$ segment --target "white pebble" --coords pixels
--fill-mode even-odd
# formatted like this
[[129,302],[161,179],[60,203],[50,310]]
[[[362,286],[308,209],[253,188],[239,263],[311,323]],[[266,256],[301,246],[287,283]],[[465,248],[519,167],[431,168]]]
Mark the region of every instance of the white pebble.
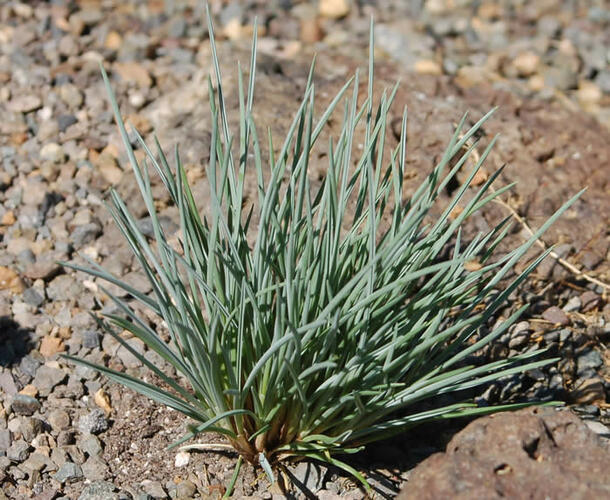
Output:
[[180,452],[176,454],[175,461],[175,467],[180,467],[188,465],[188,464],[190,460],[190,454],[186,452]]

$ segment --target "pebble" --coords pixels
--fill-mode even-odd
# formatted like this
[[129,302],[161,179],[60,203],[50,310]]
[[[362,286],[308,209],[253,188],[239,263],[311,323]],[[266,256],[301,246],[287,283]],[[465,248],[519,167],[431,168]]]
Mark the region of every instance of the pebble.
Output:
[[415,72],[420,74],[431,75],[441,75],[443,71],[441,65],[435,61],[427,59],[423,59],[425,60],[420,60],[415,63],[414,68]]
[[30,94],[31,95],[26,95],[18,96],[14,98],[9,102],[8,107],[9,111],[26,113],[34,111],[42,107],[42,101],[39,96]]
[[579,311],[582,305],[581,299],[577,296],[574,296],[569,299],[562,309],[566,313]]
[[11,461],[16,462],[23,462],[28,457],[29,453],[30,446],[24,439],[20,439],[13,442],[7,450],[6,455]]
[[589,81],[582,81],[579,85],[577,92],[577,97],[583,106],[593,105],[599,103],[603,97],[603,93],[601,89],[593,82]]
[[0,455],[2,455],[2,452],[6,452],[6,451],[10,446],[12,442],[12,438],[11,433],[8,429],[0,429]]
[[536,73],[540,64],[540,57],[536,54],[530,51],[519,54],[512,62],[512,63],[516,70],[519,77],[527,77],[531,76]]
[[598,435],[606,438],[610,438],[610,428],[602,423],[597,421],[585,420],[584,422],[591,431]]
[[175,467],[182,467],[188,465],[188,464],[190,460],[190,454],[187,452],[180,452],[176,454],[175,461]]
[[110,482],[106,481],[95,481],[84,487],[78,499],[79,500],[118,500],[119,498],[118,494],[114,493],[116,490],[115,486]]
[[4,371],[0,373],[0,389],[2,389],[6,395],[13,395],[17,394],[18,390],[14,380],[13,376],[10,371]]
[[43,431],[45,426],[43,421],[41,419],[33,417],[21,417],[19,420],[19,430],[23,437],[27,442],[31,442],[35,437]]
[[192,481],[188,480],[184,480],[179,482],[176,486],[176,491],[175,489],[177,499],[189,499],[194,498],[195,494],[197,491],[197,487]]
[[140,483],[141,489],[149,496],[155,499],[163,499],[167,498],[166,492],[161,483],[162,482],[149,480],[145,480]]
[[84,348],[91,349],[95,349],[100,347],[100,337],[99,333],[95,330],[84,330],[82,337],[82,344]]
[[99,223],[95,222],[90,223],[78,226],[73,230],[70,236],[72,242],[77,249],[91,242],[97,238],[101,233],[102,229]]
[[46,365],[41,365],[37,370],[32,383],[38,390],[41,396],[47,396],[52,392],[53,388],[67,379],[67,374],[62,369]]
[[11,409],[15,414],[20,415],[30,416],[40,409],[41,406],[39,401],[33,397],[21,394],[14,395],[11,405]]
[[101,480],[105,479],[109,472],[108,466],[102,458],[98,456],[91,456],[83,463],[81,467],[83,472],[84,477],[88,480],[93,481]]
[[595,370],[603,365],[603,359],[599,352],[592,349],[587,352],[578,356],[577,361],[577,374],[580,376],[590,370]]
[[319,464],[311,462],[299,462],[292,472],[296,479],[309,490],[315,493],[324,486],[324,479],[327,472],[327,468]]
[[43,145],[40,151],[40,159],[48,161],[55,163],[61,163],[65,158],[65,154],[62,147],[56,143],[48,143]]
[[570,320],[568,316],[559,307],[555,306],[551,306],[545,310],[542,314],[542,318],[551,323],[555,325],[566,326],[570,324]]
[[592,377],[584,380],[580,380],[573,390],[570,393],[570,400],[575,403],[584,404],[590,403],[605,402],[606,396],[603,381],[598,377]]
[[114,64],[113,68],[120,76],[123,80],[129,83],[134,83],[141,87],[150,87],[152,83],[152,80],[148,71],[145,67],[140,64],[133,62],[125,63],[118,62]]
[[350,4],[348,0],[319,0],[318,7],[318,11],[321,16],[332,19],[338,19],[346,16],[350,11]]
[[103,449],[100,439],[96,436],[92,434],[86,434],[78,441],[78,445],[81,450],[89,456],[95,456],[100,455]]
[[58,431],[66,429],[70,426],[70,418],[68,414],[65,410],[61,409],[56,409],[48,413],[47,420],[52,429]]
[[601,301],[601,297],[592,291],[585,291],[579,298],[582,305],[582,312],[586,313],[593,310],[598,307]]
[[53,478],[63,484],[63,483],[78,479],[83,477],[83,472],[80,466],[72,462],[66,461],[59,469],[56,473],[52,475]]
[[81,417],[78,421],[78,428],[82,434],[98,434],[105,431],[109,428],[109,424],[104,412],[100,409],[93,409],[88,414]]
[[26,304],[30,305],[34,307],[38,307],[42,305],[44,301],[44,299],[36,289],[31,287],[26,289],[23,293],[22,297]]
[[7,267],[0,266],[0,290],[8,290],[16,294],[22,293],[25,288],[23,282],[17,272]]
[[60,132],[65,132],[67,128],[74,124],[78,122],[78,119],[72,114],[62,114],[57,117],[57,125]]

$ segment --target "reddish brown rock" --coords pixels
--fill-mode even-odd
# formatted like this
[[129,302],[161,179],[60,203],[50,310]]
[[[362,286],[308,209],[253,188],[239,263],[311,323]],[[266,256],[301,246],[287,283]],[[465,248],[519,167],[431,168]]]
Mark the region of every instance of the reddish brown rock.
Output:
[[410,479],[398,498],[403,500],[412,499],[423,500],[442,499],[467,500],[508,498],[513,499],[585,499],[610,497],[610,476],[607,472],[607,465],[610,461],[610,445],[595,434],[569,410],[549,408],[530,408],[511,413],[501,413],[478,419],[470,424],[449,442],[446,452],[433,455],[417,466],[413,471]]

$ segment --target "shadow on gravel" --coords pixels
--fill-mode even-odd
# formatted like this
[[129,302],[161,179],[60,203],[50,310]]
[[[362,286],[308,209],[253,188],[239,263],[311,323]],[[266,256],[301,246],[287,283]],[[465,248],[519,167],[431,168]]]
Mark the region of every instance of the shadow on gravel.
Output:
[[27,354],[35,347],[33,339],[33,333],[32,331],[22,327],[17,323],[8,317],[4,316],[0,316],[0,366],[5,367],[10,367],[20,362],[23,357]]

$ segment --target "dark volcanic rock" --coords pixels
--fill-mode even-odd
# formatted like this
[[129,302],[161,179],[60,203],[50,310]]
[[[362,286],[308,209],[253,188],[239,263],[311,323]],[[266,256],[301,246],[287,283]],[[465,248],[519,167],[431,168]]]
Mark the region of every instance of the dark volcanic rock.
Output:
[[470,424],[450,441],[446,452],[433,455],[416,467],[413,471],[410,479],[398,498],[419,500],[449,498],[454,499],[492,499],[507,498],[522,499],[568,498],[573,499],[607,498],[610,494],[610,477],[607,473],[607,465],[610,460],[610,444],[598,437],[570,411],[550,408],[529,408],[517,412],[497,414],[479,419]]

